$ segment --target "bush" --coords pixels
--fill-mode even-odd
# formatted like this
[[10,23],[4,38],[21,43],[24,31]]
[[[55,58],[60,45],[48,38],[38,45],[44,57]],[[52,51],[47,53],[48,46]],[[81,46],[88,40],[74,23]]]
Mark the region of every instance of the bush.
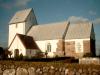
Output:
[[21,54],[14,57],[14,60],[23,60],[23,54],[21,52]]
[[38,52],[37,52],[35,56],[31,57],[34,58],[40,58],[44,57],[43,53],[40,51]]
[[55,58],[58,58],[60,56],[56,55]]
[[22,61],[23,57],[23,55],[22,52],[19,56],[19,60],[20,58]]
[[85,53],[83,57],[93,57],[93,54],[91,53],[86,53],[86,55]]

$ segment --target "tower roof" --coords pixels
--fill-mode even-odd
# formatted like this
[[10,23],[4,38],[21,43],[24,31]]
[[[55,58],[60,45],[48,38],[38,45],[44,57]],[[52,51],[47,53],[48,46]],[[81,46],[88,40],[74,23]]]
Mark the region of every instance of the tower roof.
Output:
[[10,21],[9,24],[21,22],[24,22],[27,18],[27,17],[32,10],[32,8],[27,9],[23,10],[22,10],[15,13],[15,14]]

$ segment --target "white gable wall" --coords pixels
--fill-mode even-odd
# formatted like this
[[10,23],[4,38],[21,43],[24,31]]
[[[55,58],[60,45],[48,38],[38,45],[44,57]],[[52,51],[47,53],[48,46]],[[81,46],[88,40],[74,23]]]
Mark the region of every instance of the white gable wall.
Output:
[[22,23],[18,23],[9,25],[9,39],[8,44],[10,45],[16,34],[17,33],[21,34],[25,34],[25,23],[24,22]]
[[75,39],[65,40],[65,42],[75,41],[75,49],[76,53],[83,53],[84,52],[83,41],[88,40],[90,40],[90,38],[85,38],[87,39]]
[[16,31],[17,29],[16,33],[25,34],[25,22],[21,23],[18,23],[17,26]]
[[21,41],[18,37],[17,35],[16,37],[9,49],[9,51],[13,52],[12,53],[12,57],[14,57],[14,51],[15,49],[19,49],[19,54],[21,54],[22,53],[24,57],[26,54],[26,50]]
[[57,44],[59,40],[43,40],[41,41],[36,41],[36,43],[42,52],[46,52],[47,48],[47,44],[50,43],[51,45],[51,52],[48,53],[48,56],[52,56],[50,57],[54,56],[54,53],[52,52],[56,52],[57,46]]

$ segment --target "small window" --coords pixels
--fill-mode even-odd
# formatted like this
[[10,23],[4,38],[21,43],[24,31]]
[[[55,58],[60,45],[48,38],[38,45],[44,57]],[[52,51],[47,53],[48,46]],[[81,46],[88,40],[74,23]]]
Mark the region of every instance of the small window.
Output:
[[78,41],[77,46],[77,48],[80,52],[81,48],[81,45]]
[[51,44],[49,42],[47,45],[47,52],[51,52]]

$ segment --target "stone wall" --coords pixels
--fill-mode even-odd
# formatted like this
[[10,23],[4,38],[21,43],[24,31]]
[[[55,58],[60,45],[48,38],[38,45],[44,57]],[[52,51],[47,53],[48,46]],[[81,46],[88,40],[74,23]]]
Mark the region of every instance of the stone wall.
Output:
[[[81,66],[77,64],[71,65],[73,64],[68,64],[70,65],[66,64],[65,66],[60,65],[58,68],[58,66],[54,66],[57,64],[53,65],[52,67],[52,64],[48,66],[45,64],[45,66],[40,65],[42,64],[37,63],[37,68],[35,63],[35,66],[34,63],[31,62],[31,64],[29,63],[26,64],[25,62],[21,63],[17,63],[17,65],[13,62],[10,64],[4,64],[5,62],[2,64],[0,64],[0,75],[100,75],[100,64],[99,66],[95,66],[93,69],[90,64],[90,68],[87,64],[87,66],[81,65]],[[23,66],[20,65],[24,64],[23,65]]]
[[82,68],[78,69],[69,69],[64,67],[58,68],[52,66],[48,67],[37,68],[31,67],[30,67],[26,69],[27,68],[18,67],[16,70],[12,64],[11,68],[3,70],[0,68],[0,75],[100,75],[100,70],[88,68],[87,70],[85,69],[80,69]]
[[100,58],[80,58],[79,61],[80,64],[100,64]]
[[84,46],[83,50],[84,48],[84,53],[90,53],[91,52],[90,49],[90,41],[83,41],[83,48]]
[[55,55],[62,56],[64,56],[64,51],[65,49],[64,44],[64,40],[62,39],[63,40],[59,40],[57,44],[57,47]]
[[65,55],[68,56],[75,57],[75,41],[70,41],[72,42],[65,42]]
[[68,56],[78,58],[80,58],[84,56],[84,54],[88,53],[92,53],[95,57],[95,40],[90,39],[92,40],[91,41],[89,40],[83,40],[82,44],[83,42],[83,52],[78,52],[80,53],[76,52],[75,47],[75,41],[66,41],[65,44],[65,55]]

